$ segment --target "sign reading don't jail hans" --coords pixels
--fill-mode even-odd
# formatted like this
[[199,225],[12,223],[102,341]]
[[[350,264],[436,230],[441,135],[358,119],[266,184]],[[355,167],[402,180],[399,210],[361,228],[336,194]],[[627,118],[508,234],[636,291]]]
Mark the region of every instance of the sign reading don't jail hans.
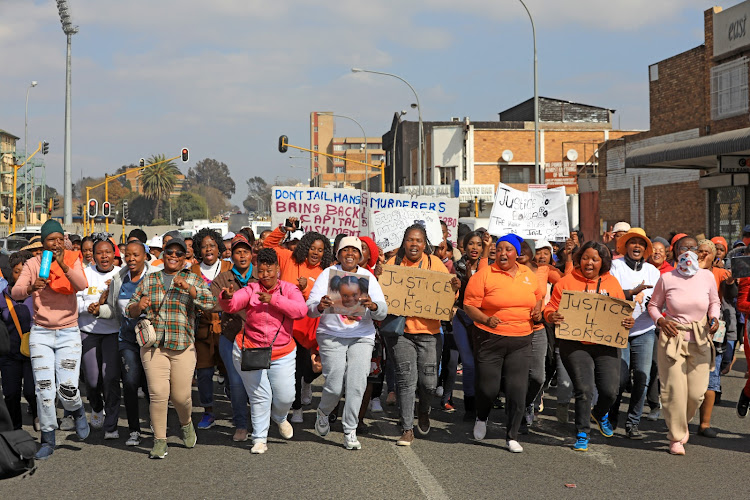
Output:
[[556,326],[555,332],[556,338],[607,345],[618,348],[626,347],[628,340],[629,330],[621,325],[623,319],[632,315],[634,304],[630,302],[600,294],[565,290],[562,294],[558,311],[564,318],[563,322]]

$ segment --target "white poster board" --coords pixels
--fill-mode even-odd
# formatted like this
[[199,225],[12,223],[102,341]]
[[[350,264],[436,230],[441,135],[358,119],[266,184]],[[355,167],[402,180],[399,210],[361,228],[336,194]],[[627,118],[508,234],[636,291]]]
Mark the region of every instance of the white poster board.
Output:
[[535,190],[529,192],[519,191],[500,182],[496,195],[490,217],[488,230],[490,234],[498,236],[513,233],[525,239],[543,239],[553,241],[565,240],[570,235],[568,219],[565,188],[561,187],[553,189]]
[[299,217],[301,230],[318,232],[332,239],[338,234],[359,235],[362,216],[361,191],[352,189],[316,188],[284,186],[272,188],[272,227],[276,227],[281,224],[289,217]]
[[436,212],[407,208],[391,208],[370,213],[370,224],[376,244],[385,252],[399,248],[403,239],[405,230],[414,224],[420,224],[425,227],[429,242],[436,247],[442,241],[443,236],[439,218]]

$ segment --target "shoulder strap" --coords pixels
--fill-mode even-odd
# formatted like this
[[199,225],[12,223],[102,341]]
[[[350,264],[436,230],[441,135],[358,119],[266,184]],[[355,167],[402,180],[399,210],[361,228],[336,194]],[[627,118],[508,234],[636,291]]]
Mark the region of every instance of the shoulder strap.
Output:
[[10,314],[17,330],[18,335],[22,338],[24,332],[23,332],[16,312],[14,306],[13,302],[6,294],[5,296],[6,302],[8,306]]
[[[154,320],[155,322],[159,317],[160,311],[166,299],[169,292],[172,288],[171,283],[169,289],[165,288],[164,295],[160,303],[158,308],[155,313]],[[159,280],[160,279],[162,283],[162,287],[164,287],[164,283],[163,278],[162,276],[159,276]],[[163,274],[163,270],[159,272],[160,275]],[[152,274],[156,275],[156,272]]]
[[[280,325],[272,341],[270,342],[269,347],[273,348],[273,345],[279,334],[285,320],[285,315],[283,315],[281,320]],[[244,328],[247,318],[243,322],[242,330],[243,332],[243,337],[242,348],[241,350],[245,351],[245,328]],[[283,281],[279,280],[279,294],[283,296],[282,282]]]

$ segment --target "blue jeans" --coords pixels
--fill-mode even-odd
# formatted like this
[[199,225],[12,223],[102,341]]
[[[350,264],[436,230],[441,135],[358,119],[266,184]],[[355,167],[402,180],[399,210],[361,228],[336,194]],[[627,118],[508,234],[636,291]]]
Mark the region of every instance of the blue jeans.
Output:
[[717,352],[715,359],[715,369],[709,372],[709,382],[707,390],[717,392],[721,392],[721,367],[724,357],[728,354],[725,352]]
[[251,410],[252,432],[253,443],[266,442],[271,418],[277,423],[285,421],[295,397],[296,348],[289,354],[279,359],[273,360],[269,369],[246,371],[241,371],[241,353],[239,348],[235,343],[232,353],[234,367],[241,377],[250,402]]
[[248,417],[248,395],[244,388],[242,379],[237,369],[235,369],[232,356],[232,351],[235,343],[222,335],[219,340],[219,353],[226,367],[227,377],[230,389],[230,398],[233,416],[233,423],[237,429],[247,429]]
[[[139,407],[138,388],[144,386],[146,382],[146,378],[139,352],[131,347],[124,346],[125,341],[120,341],[120,348],[119,352],[121,364],[121,373],[125,408],[130,432],[140,431],[140,416]],[[147,386],[144,392],[148,394]]]
[[621,349],[620,387],[618,396],[610,412],[610,419],[613,425],[617,425],[617,418],[622,394],[628,382],[631,367],[633,371],[633,381],[625,429],[639,425],[649,384],[654,348],[654,344],[656,340],[655,328],[637,336],[630,337],[627,346]]
[[82,346],[80,332],[78,326],[54,330],[35,325],[31,329],[29,341],[32,367],[34,375],[38,412],[42,432],[54,431],[58,426],[54,399],[58,396],[64,408],[78,417],[82,410],[82,402],[78,386],[79,381]]
[[463,376],[462,374],[464,396],[475,397],[475,368],[473,351],[469,337],[469,333],[468,328],[474,323],[462,309],[457,309],[456,314],[453,320],[453,333],[454,339],[463,367]]

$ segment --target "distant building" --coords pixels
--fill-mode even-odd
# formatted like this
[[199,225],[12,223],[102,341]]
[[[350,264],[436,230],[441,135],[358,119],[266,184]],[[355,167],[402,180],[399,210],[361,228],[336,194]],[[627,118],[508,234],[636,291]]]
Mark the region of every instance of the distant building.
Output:
[[[381,161],[385,161],[385,154],[383,150],[381,137],[335,137],[335,117],[332,112],[310,112],[310,150],[336,156],[336,158],[331,158],[321,155],[311,154],[310,165],[310,185],[322,187],[328,187],[359,186],[364,184],[366,166],[358,164],[350,163],[351,160],[371,164],[379,165]],[[379,175],[379,168],[368,169],[371,180],[369,190],[380,191],[379,177],[374,182],[372,178]],[[367,153],[365,161],[365,143]]]
[[[4,130],[0,129],[0,202],[3,208],[8,207],[12,207],[13,187],[13,165],[15,164],[16,150],[16,143],[20,138]],[[7,223],[8,219],[4,214],[0,214],[0,221]]]

